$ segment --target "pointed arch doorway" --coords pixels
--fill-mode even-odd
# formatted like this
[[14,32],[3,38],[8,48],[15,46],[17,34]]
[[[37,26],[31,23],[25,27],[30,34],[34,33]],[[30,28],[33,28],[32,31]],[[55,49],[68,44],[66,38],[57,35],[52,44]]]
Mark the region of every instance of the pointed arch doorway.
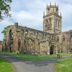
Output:
[[9,51],[12,52],[13,44],[13,36],[14,38],[12,30],[10,28],[9,35]]
[[51,45],[50,50],[50,55],[54,54],[54,45]]

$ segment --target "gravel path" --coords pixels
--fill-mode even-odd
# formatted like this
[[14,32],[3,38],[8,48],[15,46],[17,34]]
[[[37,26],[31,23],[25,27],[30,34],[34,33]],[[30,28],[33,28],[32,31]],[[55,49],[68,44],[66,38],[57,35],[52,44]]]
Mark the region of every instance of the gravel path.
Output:
[[14,58],[7,56],[3,56],[1,57],[9,61],[13,64],[14,67],[16,72],[55,72],[54,69],[54,63],[57,61],[52,60],[54,61],[47,61],[43,62],[45,61],[41,62],[37,62],[33,63],[29,61],[24,61],[26,62],[19,60],[18,60]]

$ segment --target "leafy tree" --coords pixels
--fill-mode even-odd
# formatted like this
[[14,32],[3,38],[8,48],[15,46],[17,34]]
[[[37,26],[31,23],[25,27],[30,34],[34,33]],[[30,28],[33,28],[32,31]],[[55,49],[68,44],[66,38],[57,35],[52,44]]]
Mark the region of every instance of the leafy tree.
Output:
[[7,16],[9,16],[10,6],[10,2],[11,4],[12,0],[0,0],[0,20],[2,20],[4,15]]

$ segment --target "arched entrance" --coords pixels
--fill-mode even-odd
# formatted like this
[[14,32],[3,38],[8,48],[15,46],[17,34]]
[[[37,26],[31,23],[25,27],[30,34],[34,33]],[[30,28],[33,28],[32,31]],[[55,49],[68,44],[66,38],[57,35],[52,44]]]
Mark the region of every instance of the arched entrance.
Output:
[[50,48],[50,55],[53,54],[54,54],[54,46],[53,44]]
[[9,50],[11,53],[13,46],[13,33],[11,29],[9,32]]
[[21,43],[19,38],[18,43],[18,51],[20,51]]

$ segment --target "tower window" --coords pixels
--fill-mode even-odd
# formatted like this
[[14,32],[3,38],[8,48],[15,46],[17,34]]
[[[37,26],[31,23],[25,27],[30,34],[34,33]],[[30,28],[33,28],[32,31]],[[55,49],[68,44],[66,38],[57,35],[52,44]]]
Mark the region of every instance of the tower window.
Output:
[[48,8],[48,12],[50,9],[51,8]]
[[51,25],[51,18],[49,18],[49,21]]
[[58,11],[58,8],[56,8],[56,11]]
[[48,23],[48,29],[50,30],[52,26],[51,19],[52,18],[49,18]]
[[58,22],[58,29],[59,27],[59,20]]
[[46,23],[48,22],[47,18],[46,21],[45,19]]

